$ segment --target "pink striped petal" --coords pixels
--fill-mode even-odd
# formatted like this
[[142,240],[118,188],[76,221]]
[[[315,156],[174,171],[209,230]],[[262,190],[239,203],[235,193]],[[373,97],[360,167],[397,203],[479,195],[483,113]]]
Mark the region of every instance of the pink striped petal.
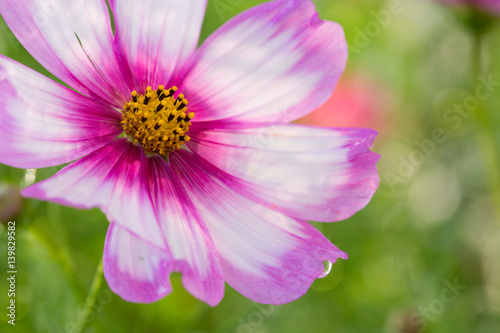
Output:
[[130,66],[136,88],[142,92],[149,86],[156,87],[160,85],[172,85],[171,80],[187,58],[191,56],[197,47],[207,1],[203,0],[146,0],[139,2],[131,0],[111,0],[110,4],[114,13],[119,46],[126,59],[122,59]]
[[10,59],[0,56],[0,137],[0,163],[20,168],[37,168],[60,165],[77,159],[107,144],[122,132],[120,113],[81,95],[54,82],[32,70]]
[[176,261],[173,269],[183,273],[182,279],[184,287],[194,296],[212,306],[216,305],[222,300],[224,292],[224,281],[219,258],[209,233],[200,215],[188,198],[172,167],[161,157],[150,158],[149,174],[150,184],[150,190],[158,218],[165,238],[173,257]]
[[271,127],[234,130],[208,130],[192,134],[192,141],[187,145],[197,154],[214,166],[228,174],[224,178],[229,185],[253,200],[272,209],[276,209],[290,216],[301,219],[328,222],[346,219],[365,206],[370,200],[379,184],[379,177],[375,166],[379,156],[369,150],[376,135],[375,131],[363,129],[336,129],[311,127],[289,124],[281,124]]
[[149,303],[159,300],[171,292],[172,288],[168,277],[172,271],[172,259],[164,249],[153,246],[149,244],[131,232],[115,223],[111,223],[106,239],[103,262],[104,266],[104,274],[108,284],[113,291],[129,302],[142,303]]
[[113,49],[113,34],[111,29],[109,12],[105,0],[83,0],[61,1],[31,0],[20,0],[16,1],[5,1],[0,8],[1,14],[12,31],[27,50],[46,68],[56,76],[80,92],[88,95],[93,94],[120,107],[128,100],[132,89],[123,76],[121,68]]
[[153,245],[164,248],[165,244],[147,185],[149,181],[147,171],[147,159],[142,149],[121,138],[69,165],[47,180],[37,183],[23,190],[22,194],[27,197],[56,202],[63,205],[71,206],[81,209],[100,208],[106,215],[109,221],[117,223]]
[[[183,283],[186,289],[196,297],[214,306],[223,298],[224,287],[220,263],[209,235],[197,212],[185,200],[175,175],[164,159],[157,157],[147,157],[141,147],[132,144],[125,139],[117,139],[107,146],[66,167],[53,177],[25,189],[22,194],[26,196],[55,202],[80,208],[100,208],[111,222],[117,225],[120,229],[110,229],[106,245],[107,267],[107,277],[113,290],[127,300],[141,302],[149,302],[162,297],[168,291],[168,284],[161,279],[168,280],[170,272],[177,271],[183,273]],[[161,262],[146,266],[150,269],[147,276],[134,268],[145,267],[140,258],[152,257]],[[123,276],[127,277],[132,283],[119,282]],[[149,290],[141,291],[136,287],[148,285]],[[144,256],[130,255],[137,252]],[[109,261],[119,260],[113,264]],[[129,240],[128,245],[123,242]],[[159,293],[154,295],[155,290]]]
[[194,57],[191,66],[182,83],[183,91],[190,102],[190,109],[196,113],[195,122],[225,119],[232,121],[265,122],[273,121],[288,122],[307,114],[323,104],[332,93],[345,67],[347,59],[347,46],[342,28],[336,23],[320,20],[313,4],[310,0],[277,0],[260,5],[241,14],[228,22],[207,39]]
[[244,197],[225,185],[217,175],[201,168],[197,159],[190,153],[184,150],[172,155],[171,159],[173,166],[188,194],[208,227],[221,260],[225,279],[230,285],[246,297],[260,303],[281,304],[292,301],[305,294],[312,282],[322,274],[324,269],[323,262],[327,260],[334,263],[338,257],[346,259],[347,255],[332,244],[321,234],[304,221],[299,221],[259,205]]

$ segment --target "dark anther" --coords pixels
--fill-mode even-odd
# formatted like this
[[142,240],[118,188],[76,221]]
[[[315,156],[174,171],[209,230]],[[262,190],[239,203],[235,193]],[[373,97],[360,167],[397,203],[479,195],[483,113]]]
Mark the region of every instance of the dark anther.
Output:
[[150,101],[150,97],[148,96],[146,96],[144,100],[144,104],[147,105],[148,105],[149,101]]
[[183,101],[178,107],[177,110],[182,110],[186,105]]
[[179,139],[181,141],[185,141],[185,136],[180,136]]
[[165,92],[162,92],[159,96],[159,100],[160,102],[166,98],[168,97],[163,93]]
[[146,117],[142,117],[142,119],[141,119],[143,123],[147,121],[147,118]]
[[157,107],[156,110],[156,112],[158,112],[163,109],[164,106],[160,103]]
[[156,125],[155,125],[154,129],[157,130],[162,126],[158,124]]
[[175,92],[172,88],[171,90],[170,88],[169,93],[166,97],[172,97]]
[[168,122],[172,121],[173,120],[175,116],[172,114],[170,114],[168,118]]

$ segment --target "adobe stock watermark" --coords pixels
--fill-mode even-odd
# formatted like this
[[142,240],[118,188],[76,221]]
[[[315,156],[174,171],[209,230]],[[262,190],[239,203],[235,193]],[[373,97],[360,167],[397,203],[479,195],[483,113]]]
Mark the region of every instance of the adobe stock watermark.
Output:
[[417,327],[419,328],[418,332],[421,333],[426,329],[429,323],[436,320],[438,316],[440,316],[450,304],[454,303],[468,287],[458,283],[458,278],[455,278],[453,283],[448,280],[443,281],[445,286],[441,291],[439,297],[434,299],[425,307],[420,307],[418,311],[412,313],[409,318],[409,324],[413,327]]
[[391,0],[388,4],[386,8],[379,11],[371,11],[370,15],[374,18],[370,22],[366,23],[363,29],[357,28],[355,30],[354,45],[349,45],[349,58],[353,55],[357,55],[361,53],[362,50],[366,48],[371,44],[372,40],[379,36],[385,28],[386,28],[393,22],[393,18],[403,12],[404,8],[403,4],[401,0]]
[[[271,286],[267,286],[269,289],[269,300],[271,304],[266,305],[262,304],[255,304],[256,309],[244,317],[246,318],[238,317],[238,325],[234,331],[236,333],[253,333],[259,331],[259,327],[263,326],[266,319],[275,313],[279,305],[272,304],[283,304],[291,301],[290,293],[296,292],[302,294],[306,288],[310,284],[310,280],[318,278],[318,272],[329,272],[329,268],[325,270],[325,258],[327,255],[324,248],[316,244],[311,246],[308,252],[303,254],[303,258],[290,261],[289,263],[291,266],[283,268],[276,268],[276,274],[280,275],[282,282],[287,285],[275,289]],[[324,277],[328,274],[325,274],[321,277]]]
[[[27,19],[20,22],[30,22],[23,25],[17,32],[17,38],[10,30],[5,36],[8,40],[12,50],[16,53],[22,49],[22,45],[21,41],[28,42],[33,39],[39,38],[40,29],[44,27],[51,22],[64,10],[63,6],[69,6],[74,0],[46,0],[42,2],[39,2],[35,8],[30,8],[31,12],[32,22]],[[15,0],[10,0],[2,6],[15,6],[8,3],[10,2],[18,2]]]
[[449,126],[446,128],[439,127],[432,130],[431,136],[427,138],[413,140],[417,148],[413,149],[407,156],[399,155],[398,160],[397,172],[386,171],[384,174],[385,179],[390,188],[394,191],[397,185],[406,183],[415,173],[422,164],[437,151],[438,147],[446,142],[450,138],[447,133],[458,130],[463,124],[465,119],[470,118],[473,113],[480,107],[482,102],[490,98],[500,85],[500,81],[496,81],[496,78],[491,74],[487,77],[479,77],[479,84],[476,88],[473,93],[466,97],[461,103],[457,103],[443,113],[442,121]]
[[[232,175],[239,175],[239,177],[252,177],[252,171],[248,169],[248,164],[254,161],[261,159],[262,153],[267,150],[286,128],[289,124],[283,119],[287,119],[288,114],[287,110],[278,110],[278,109],[270,113],[269,117],[264,127],[256,128],[254,132],[243,140],[237,145],[240,147],[245,147],[239,153],[240,158],[236,159],[229,159],[225,165],[220,166],[223,171]],[[220,176],[223,178],[228,177],[222,173]],[[246,163],[240,163],[243,159]]]
[[[98,313],[100,313],[106,305],[110,304],[113,298],[112,292],[108,289],[103,289],[98,292],[94,305],[93,303],[90,307],[85,303],[82,303],[77,309],[77,313],[75,321],[71,321],[67,323],[62,333],[73,333],[82,331],[82,327],[79,327],[78,323],[82,325],[88,325],[94,320]],[[81,321],[80,318],[86,319],[86,321]]]
[[239,324],[235,332],[236,333],[252,333],[256,329],[263,325],[266,318],[270,317],[275,312],[276,306],[274,305],[268,305],[255,303],[256,310],[253,311],[246,316],[246,320],[241,317],[238,317],[238,322]]
[[241,5],[243,2],[243,0],[215,0],[212,4],[215,11],[216,11],[218,18],[219,16],[220,21],[224,21],[228,18],[231,17],[235,10],[237,6]]
[[8,323],[11,325],[15,326],[16,322],[16,283],[17,277],[16,254],[16,223],[17,222],[13,221],[8,222],[8,227],[7,258],[7,270],[6,274],[9,287],[7,294],[9,301],[9,305],[7,308],[7,317],[9,318]]
[[[354,40],[354,45],[350,45],[350,54],[356,55],[362,52],[360,51],[369,46],[372,40],[380,35],[384,28],[388,27],[392,23],[393,17],[402,13],[404,9],[403,4],[401,0],[391,0],[386,8],[379,11],[372,11],[371,14],[374,19],[366,24],[363,29],[357,28],[355,30],[356,34]],[[233,15],[237,7],[243,3],[243,0],[214,0],[212,5],[220,21],[224,21]]]

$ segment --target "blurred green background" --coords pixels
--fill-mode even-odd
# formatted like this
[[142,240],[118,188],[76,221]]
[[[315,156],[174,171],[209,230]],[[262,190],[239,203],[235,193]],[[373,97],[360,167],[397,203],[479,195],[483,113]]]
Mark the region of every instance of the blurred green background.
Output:
[[[293,303],[280,306],[259,305],[245,298],[227,286],[224,300],[215,309],[196,300],[182,288],[179,275],[172,276],[174,292],[160,302],[147,305],[127,303],[110,292],[104,280],[85,332],[219,332],[256,333],[279,332],[338,332],[342,333],[397,332],[457,332],[492,333],[500,331],[500,192],[498,155],[500,119],[500,84],[493,84],[489,95],[475,105],[476,88],[481,85],[478,76],[500,83],[500,24],[494,24],[478,44],[475,34],[462,23],[466,13],[432,1],[397,1],[365,0],[314,0],[321,18],[339,22],[344,27],[351,52],[347,69],[332,100],[316,116],[332,126],[361,126],[374,128],[380,133],[373,150],[382,155],[379,165],[381,185],[370,204],[349,220],[333,224],[315,224],[331,241],[349,254],[350,259],[336,263],[328,277],[316,281],[306,295]],[[16,190],[32,180],[32,173],[0,165],[0,205],[3,218],[17,220],[17,317],[16,326],[7,325],[7,279],[0,279],[0,332],[74,332],[101,256],[108,223],[100,210],[83,211],[34,200],[24,200],[19,212],[8,211],[17,205]],[[209,0],[202,35],[202,40],[236,14],[263,1]],[[0,26],[0,52],[50,76],[17,42],[2,20]],[[0,271],[3,278],[7,269],[7,225],[0,223]],[[59,168],[37,169],[36,181],[52,176]],[[470,112],[454,113],[453,108],[461,106]],[[315,123],[314,116],[303,122]]]

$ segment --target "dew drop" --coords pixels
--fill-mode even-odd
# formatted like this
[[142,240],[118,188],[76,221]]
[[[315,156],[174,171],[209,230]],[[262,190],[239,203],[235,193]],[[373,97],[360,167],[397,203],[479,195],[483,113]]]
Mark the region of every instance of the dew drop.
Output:
[[323,273],[318,277],[320,278],[324,278],[328,276],[332,269],[333,263],[329,261],[324,261],[324,269]]

